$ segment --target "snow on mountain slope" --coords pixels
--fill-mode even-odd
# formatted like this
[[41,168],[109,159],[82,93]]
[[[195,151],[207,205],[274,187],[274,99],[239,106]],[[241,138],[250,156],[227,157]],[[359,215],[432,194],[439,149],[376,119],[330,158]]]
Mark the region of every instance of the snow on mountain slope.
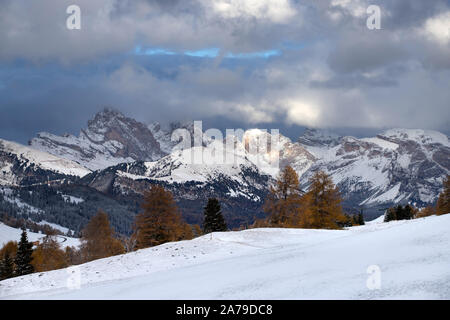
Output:
[[142,160],[150,161],[158,159],[165,155],[149,128],[145,125],[133,119],[126,117],[119,112],[110,109],[106,109],[101,112],[97,113],[92,120],[88,121],[88,128],[82,129],[78,137],[71,135],[58,136],[47,133],[39,133],[38,136],[30,141],[30,145],[34,148],[48,152],[60,157],[75,161],[92,170],[104,169],[109,166],[116,165],[120,163]]
[[[91,262],[77,267],[30,275],[6,280],[0,283],[0,298],[5,299],[450,299],[450,233],[450,214],[407,221],[398,221],[387,223],[373,223],[344,230],[262,229],[210,234],[190,241],[174,242],[127,254]],[[369,265],[380,270],[380,287],[376,289],[367,287]],[[80,279],[80,288],[66,287],[75,279]]]
[[[21,236],[22,230],[8,226],[0,222],[0,248],[5,244],[10,241],[15,241],[19,242]],[[70,246],[78,247],[80,244],[80,240],[76,238],[72,238],[64,236],[57,236],[58,240],[63,248]],[[46,235],[38,233],[27,232],[29,242],[34,242],[41,239]],[[57,229],[63,229],[68,230],[65,228],[61,227],[57,225],[44,222],[40,224],[47,224]]]
[[[213,180],[220,177],[226,177],[230,179],[238,179],[241,183],[242,167],[252,168],[257,171],[257,167],[246,158],[236,153],[227,150],[221,141],[215,141],[207,147],[196,147],[188,149],[176,151],[164,158],[156,162],[146,163],[148,169],[146,176],[152,178],[165,181],[183,183],[189,181],[205,182],[212,179]],[[225,159],[230,159],[229,163]]]
[[[119,189],[125,194],[131,190],[140,193],[134,185],[141,187],[140,182],[144,181],[161,182],[166,183],[166,187],[170,188],[174,194],[183,198],[187,197],[192,200],[193,196],[198,197],[189,193],[197,193],[205,194],[207,188],[213,194],[231,197],[244,197],[252,201],[261,201],[261,190],[265,190],[270,177],[261,172],[258,167],[243,154],[227,150],[222,141],[213,141],[206,147],[197,147],[175,151],[171,154],[155,162],[150,162],[131,164],[117,168],[114,189]],[[97,188],[96,183],[102,182],[104,179],[96,177],[93,173],[90,185]],[[189,188],[190,192],[179,192],[181,190],[187,191]],[[101,171],[97,176],[102,175]],[[185,190],[181,187],[186,186]]]
[[[201,125],[196,123],[193,121],[186,121],[184,122],[172,122],[167,125],[162,125],[157,122],[151,123],[148,127],[159,144],[162,151],[167,155],[178,149],[180,149],[178,144],[182,141],[182,149],[194,146],[194,138],[196,134],[203,139],[201,146],[207,146],[211,141],[209,137],[203,132]],[[183,140],[187,138],[187,141]],[[185,145],[186,142],[188,146]]]
[[[234,137],[234,151],[227,150],[228,156],[232,151],[238,159],[245,159],[245,167],[256,166],[260,174],[270,175],[273,179],[278,176],[279,169],[289,165],[293,167],[299,175],[303,190],[308,187],[308,180],[315,171],[322,170],[330,174],[342,193],[346,207],[357,207],[362,206],[371,211],[370,216],[376,216],[379,208],[399,203],[411,203],[418,206],[424,206],[434,203],[441,190],[443,178],[450,173],[450,144],[447,136],[436,131],[415,129],[390,129],[374,137],[363,138],[343,137],[325,130],[309,129],[295,142],[280,134],[278,148],[271,142],[274,135],[258,128],[244,131],[242,137]],[[79,137],[68,135],[61,137],[43,133],[29,143],[34,147],[81,164],[92,170],[104,170],[111,166],[118,166],[123,163],[145,162],[148,169],[145,174],[125,172],[122,176],[142,175],[156,179],[184,183],[191,181],[200,182],[211,181],[224,175],[229,178],[234,174],[240,174],[240,170],[232,167],[199,163],[187,165],[186,154],[180,156],[178,148],[182,136],[171,135],[179,129],[185,129],[185,133],[190,137],[183,149],[193,146],[194,131],[201,132],[203,139],[202,148],[208,151],[215,149],[216,142],[208,137],[202,130],[194,130],[194,122],[174,123],[164,126],[158,123],[147,125],[127,117],[116,111],[105,109],[89,121],[87,129],[81,131]],[[0,163],[0,180],[10,181],[15,178],[10,173],[11,163]],[[238,194],[237,190],[230,190],[230,195]],[[268,186],[263,186],[263,191],[267,191]],[[238,181],[239,177],[231,179]]]
[[0,139],[0,185],[15,185],[19,183],[21,179],[20,175],[28,176],[39,169],[45,171],[56,173],[61,175],[81,177],[89,173],[91,171],[72,161],[60,158],[45,152],[37,150],[12,142]]
[[276,135],[263,130],[256,129],[246,130],[243,136],[242,142],[237,144],[237,149],[242,155],[247,157],[259,167],[264,172],[276,178],[279,172],[279,169],[289,165],[295,169],[299,176],[308,170],[317,159],[303,146],[299,143],[294,143],[288,138],[280,134]]
[[335,146],[341,142],[342,137],[338,135],[327,130],[323,130],[309,128],[299,137],[298,142],[305,146],[316,147],[331,147]]
[[449,140],[447,136],[439,132],[431,130],[413,129],[403,129],[398,128],[387,130],[380,135],[381,137],[388,138],[394,140],[404,141],[408,141],[408,140],[417,142],[423,145],[432,144],[441,144],[447,147],[450,147]]

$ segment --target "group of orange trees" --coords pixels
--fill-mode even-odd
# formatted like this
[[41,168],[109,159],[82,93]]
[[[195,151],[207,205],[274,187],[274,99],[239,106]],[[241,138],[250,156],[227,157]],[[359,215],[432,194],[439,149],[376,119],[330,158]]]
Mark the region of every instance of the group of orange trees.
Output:
[[[217,231],[226,231],[227,227],[221,211],[219,201],[214,198],[209,199],[204,211],[204,217],[203,230],[197,225],[188,225],[182,218],[171,193],[160,186],[154,185],[145,193],[141,213],[136,216],[134,224],[134,233],[129,237],[118,235],[111,226],[107,213],[101,210],[94,216],[90,220],[81,232],[81,248],[69,247],[62,249],[55,234],[50,231],[38,244],[28,243],[26,230],[23,229],[21,242],[10,241],[0,249],[0,280],[36,272],[48,271],[62,268],[116,255],[173,241],[188,240],[205,233]],[[23,259],[26,267],[24,272],[19,271],[19,259]],[[21,247],[28,248],[25,259],[20,258]]]
[[[32,249],[33,246],[27,243],[25,230],[19,243],[10,241],[0,251],[0,280],[25,273],[17,272],[20,255],[25,247],[25,267],[21,267],[26,273],[48,271],[154,246],[173,241],[188,240],[206,233],[217,231],[226,231],[227,227],[222,215],[219,201],[213,198],[209,199],[204,211],[203,229],[198,225],[189,225],[183,219],[171,193],[161,186],[153,185],[144,195],[141,213],[136,216],[132,235],[128,237],[117,235],[111,226],[107,214],[101,210],[89,221],[82,231],[81,244],[80,248],[67,247],[63,250],[54,235],[50,233]],[[267,216],[263,219],[257,219],[250,228],[272,227],[293,228],[338,229],[347,226],[364,224],[362,214],[352,216],[345,214],[341,205],[342,199],[330,176],[320,171],[315,173],[309,180],[309,188],[306,193],[301,190],[298,176],[294,169],[288,166],[281,171],[275,184],[271,186],[263,208]],[[411,212],[411,219],[428,215],[449,213],[450,179],[447,175],[444,185],[444,190],[440,195],[436,207],[428,207],[420,210],[410,207],[391,209],[394,215],[391,220],[399,219],[400,213]]]
[[349,221],[350,217],[345,214],[341,205],[342,199],[338,189],[334,184],[330,176],[321,171],[316,172],[310,179],[308,192],[303,192],[300,188],[299,179],[297,174],[293,168],[287,166],[281,173],[274,186],[272,186],[264,204],[264,211],[268,214],[267,218],[255,222],[255,227],[283,227],[325,229],[338,229],[350,222]]

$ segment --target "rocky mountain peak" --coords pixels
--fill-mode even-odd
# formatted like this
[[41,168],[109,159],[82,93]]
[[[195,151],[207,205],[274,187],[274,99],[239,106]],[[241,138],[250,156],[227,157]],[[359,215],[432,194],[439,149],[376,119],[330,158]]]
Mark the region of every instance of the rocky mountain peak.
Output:
[[298,142],[302,144],[307,146],[326,147],[332,147],[337,145],[342,141],[342,137],[338,135],[327,130],[324,130],[312,128],[307,128],[303,135],[299,137]]
[[58,136],[47,133],[41,133],[35,138],[30,141],[30,145],[35,148],[61,157],[75,161],[92,170],[102,169],[106,167],[120,163],[134,161],[152,161],[158,159],[167,154],[161,150],[160,145],[149,128],[144,124],[126,116],[120,112],[109,108],[106,108],[98,113],[89,121],[86,129],[82,129],[78,137],[72,135]]

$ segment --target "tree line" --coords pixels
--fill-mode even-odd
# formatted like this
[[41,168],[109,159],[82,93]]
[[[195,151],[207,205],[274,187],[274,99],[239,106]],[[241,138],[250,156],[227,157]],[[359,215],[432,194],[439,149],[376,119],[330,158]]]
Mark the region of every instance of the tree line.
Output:
[[443,191],[439,195],[435,206],[428,206],[424,208],[419,209],[409,204],[404,206],[400,205],[387,209],[384,217],[384,221],[386,222],[398,220],[407,220],[420,218],[429,216],[434,215],[442,215],[450,213],[450,177],[448,174],[443,183]]

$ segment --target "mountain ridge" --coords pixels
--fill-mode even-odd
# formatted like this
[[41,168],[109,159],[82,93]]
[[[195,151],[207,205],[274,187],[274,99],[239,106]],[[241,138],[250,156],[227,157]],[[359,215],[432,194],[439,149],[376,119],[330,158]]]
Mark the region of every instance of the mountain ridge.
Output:
[[[242,136],[232,137],[223,141],[211,139],[201,130],[203,142],[200,146],[184,149],[179,147],[180,136],[172,142],[172,133],[179,129],[186,129],[192,145],[195,125],[191,122],[173,123],[165,126],[158,123],[144,124],[111,109],[105,109],[90,120],[86,129],[82,129],[78,137],[67,135],[60,137],[46,133],[41,133],[30,141],[30,147],[9,143],[18,155],[23,147],[30,153],[42,153],[64,162],[69,167],[78,168],[82,173],[67,179],[74,183],[80,183],[125,203],[128,195],[133,203],[141,200],[142,190],[153,184],[162,184],[173,192],[177,201],[193,222],[197,222],[206,196],[216,196],[226,203],[228,218],[247,223],[252,216],[261,216],[263,201],[270,185],[277,176],[279,169],[291,165],[298,173],[302,189],[308,189],[308,179],[318,170],[327,172],[339,188],[344,200],[344,208],[351,212],[365,208],[367,218],[373,218],[381,214],[380,210],[398,203],[410,203],[421,207],[434,203],[441,190],[443,177],[450,173],[450,146],[448,136],[437,131],[417,129],[388,129],[373,137],[363,138],[337,135],[327,130],[309,129],[295,141],[280,134],[277,149],[270,143],[275,136],[265,130],[253,129],[242,132]],[[29,163],[44,171],[8,171],[14,161],[6,159],[5,147],[3,147],[3,161],[0,157],[0,177],[8,172],[10,179],[20,176],[16,184],[62,179],[67,178],[59,167],[43,166],[39,157],[30,157]],[[216,164],[212,155],[232,155],[235,162],[228,164]],[[194,151],[199,151],[205,162],[195,164],[190,157]],[[246,174],[252,178],[243,184]],[[225,148],[232,145],[232,151]]]

